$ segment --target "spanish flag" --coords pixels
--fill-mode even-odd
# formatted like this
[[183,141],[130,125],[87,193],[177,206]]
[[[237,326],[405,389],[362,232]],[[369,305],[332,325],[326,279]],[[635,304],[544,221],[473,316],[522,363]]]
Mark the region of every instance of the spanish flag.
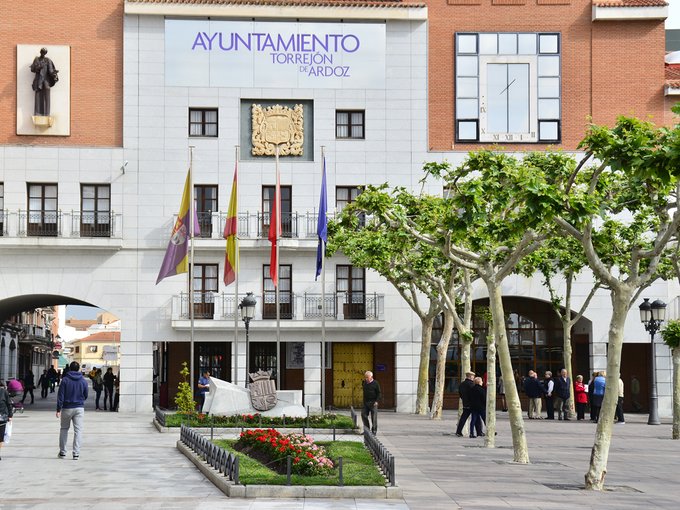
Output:
[[233,182],[227,216],[223,235],[226,240],[226,249],[224,269],[224,284],[227,286],[235,281],[238,270],[239,259],[238,238],[238,196],[237,177],[238,165],[236,161]]

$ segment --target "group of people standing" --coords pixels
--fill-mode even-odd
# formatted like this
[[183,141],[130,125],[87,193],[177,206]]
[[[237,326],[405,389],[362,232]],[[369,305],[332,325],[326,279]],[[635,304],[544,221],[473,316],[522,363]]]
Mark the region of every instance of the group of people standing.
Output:
[[102,391],[104,392],[103,409],[105,412],[107,409],[107,400],[109,404],[108,410],[112,411],[116,411],[118,407],[119,396],[117,391],[119,384],[119,378],[114,375],[111,367],[108,367],[106,372],[103,376],[101,368],[93,368],[88,375],[92,382],[92,386],[95,393],[95,402],[96,410],[101,410],[100,401]]
[[538,379],[538,374],[532,370],[529,371],[528,376],[524,381],[524,391],[529,400],[529,406],[528,415],[529,419],[543,419],[542,412],[542,398],[545,402],[545,406],[548,420],[555,420],[555,410],[557,410],[558,420],[569,420],[570,394],[571,380],[568,376],[566,369],[561,369],[559,377],[554,379],[551,371],[546,371],[542,381]]
[[[557,377],[553,377],[552,371],[545,371],[542,381],[534,370],[529,370],[528,375],[521,383],[529,402],[528,419],[544,419],[542,412],[544,405],[547,420],[554,420],[557,411],[557,419],[568,421],[572,418],[570,414],[572,387],[572,383],[566,369],[562,369]],[[466,372],[466,377],[459,387],[459,393],[463,409],[456,430],[456,436],[462,437],[464,427],[469,417],[472,417],[470,424],[470,437],[484,436],[483,430],[486,420],[486,389],[483,377],[477,377],[474,372]],[[577,375],[573,388],[573,393],[577,420],[584,420],[587,406],[590,405],[590,419],[594,422],[598,422],[605,391],[606,375],[604,371],[594,372],[588,384],[584,384],[583,376]],[[623,424],[625,420],[623,411],[624,389],[623,381],[619,379],[617,392],[616,422]],[[504,411],[508,410],[501,376],[497,393]]]

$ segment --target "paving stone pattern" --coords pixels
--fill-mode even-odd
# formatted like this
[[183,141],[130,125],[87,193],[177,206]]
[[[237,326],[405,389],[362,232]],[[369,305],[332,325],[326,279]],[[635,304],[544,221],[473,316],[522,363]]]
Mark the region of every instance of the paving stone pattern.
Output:
[[201,509],[382,510],[425,509],[429,510],[522,508],[530,509],[576,508],[583,510],[659,508],[677,509],[680,498],[680,441],[672,441],[670,423],[648,427],[645,415],[626,415],[626,425],[617,425],[609,459],[606,491],[601,493],[580,490],[588,464],[595,428],[591,422],[527,420],[526,425],[531,465],[513,464],[509,426],[505,413],[499,413],[497,449],[483,449],[483,438],[472,439],[455,437],[455,413],[446,412],[442,421],[432,421],[424,417],[386,412],[381,412],[379,438],[396,457],[397,481],[403,490],[404,500],[316,499],[300,500],[248,499],[226,498],[174,447],[179,433],[158,433],[151,424],[152,414],[121,414],[94,410],[93,397],[87,402],[84,438],[80,460],[73,461],[70,454],[63,460],[57,458],[59,422],[54,414],[56,398],[56,392],[43,401],[40,397],[15,418],[13,442],[1,450],[0,472],[3,482],[1,509],[49,509],[71,507],[82,509]]

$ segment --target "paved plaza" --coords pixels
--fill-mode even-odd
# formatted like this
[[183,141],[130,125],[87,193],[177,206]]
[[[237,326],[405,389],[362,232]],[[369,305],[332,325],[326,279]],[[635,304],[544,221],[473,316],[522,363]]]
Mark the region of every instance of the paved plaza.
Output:
[[80,509],[131,509],[135,508],[288,510],[329,509],[347,510],[466,509],[499,509],[508,508],[541,509],[568,508],[589,509],[677,508],[680,497],[680,441],[670,440],[671,428],[668,422],[660,426],[647,426],[645,415],[626,415],[626,425],[616,425],[608,466],[607,485],[611,490],[601,493],[578,490],[587,469],[595,428],[590,422],[531,420],[526,422],[531,465],[512,465],[511,441],[506,413],[499,413],[497,449],[484,449],[482,440],[454,437],[454,413],[446,413],[443,420],[435,422],[423,417],[385,412],[380,413],[379,438],[396,457],[398,484],[403,488],[404,500],[252,500],[227,498],[200,474],[198,470],[174,447],[179,433],[158,433],[151,424],[152,414],[128,414],[94,411],[93,397],[88,401],[83,445],[79,461],[57,459],[59,423],[54,414],[56,392],[43,401],[37,393],[36,403],[15,417],[13,442],[3,449],[0,464],[3,482],[2,509],[48,509],[72,507]]

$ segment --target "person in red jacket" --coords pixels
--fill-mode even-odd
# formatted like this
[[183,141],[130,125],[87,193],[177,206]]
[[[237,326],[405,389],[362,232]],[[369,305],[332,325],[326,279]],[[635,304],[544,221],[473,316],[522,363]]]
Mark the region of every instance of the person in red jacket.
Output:
[[578,375],[574,384],[575,403],[577,414],[577,420],[584,420],[586,405],[588,401],[587,392],[587,387],[583,384],[583,375]]

